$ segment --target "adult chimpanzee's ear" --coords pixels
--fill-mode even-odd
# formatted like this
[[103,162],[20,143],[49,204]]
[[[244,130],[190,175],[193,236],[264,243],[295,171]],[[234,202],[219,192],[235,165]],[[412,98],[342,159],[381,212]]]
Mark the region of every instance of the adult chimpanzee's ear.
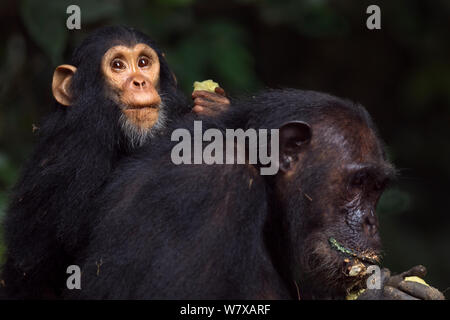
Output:
[[279,132],[279,141],[280,163],[280,168],[282,172],[286,172],[292,169],[293,165],[298,159],[298,155],[305,144],[309,143],[312,134],[310,125],[304,122],[300,121],[293,121],[285,124],[280,127]]
[[68,106],[71,104],[72,97],[69,91],[71,80],[73,76],[77,69],[74,66],[65,64],[66,65],[61,65],[56,68],[54,72],[52,84],[52,89],[53,95],[57,102],[59,102],[61,105]]

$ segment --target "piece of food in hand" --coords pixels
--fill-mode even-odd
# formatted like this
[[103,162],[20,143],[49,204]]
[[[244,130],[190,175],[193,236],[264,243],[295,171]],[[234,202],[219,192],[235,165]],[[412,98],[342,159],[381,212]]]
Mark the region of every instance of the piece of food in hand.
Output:
[[408,276],[410,277],[406,277],[405,276],[404,281],[408,281],[420,283],[425,285],[429,287],[431,286],[425,282],[422,278],[415,276]]
[[398,288],[406,293],[419,299],[426,300],[445,300],[445,295],[437,289],[432,287],[428,284],[421,278],[417,276],[409,276],[404,278],[404,281],[400,282]]
[[195,81],[193,85],[194,89],[194,91],[202,90],[210,92],[215,92],[215,90],[218,86],[219,88],[219,84],[210,79],[201,82]]

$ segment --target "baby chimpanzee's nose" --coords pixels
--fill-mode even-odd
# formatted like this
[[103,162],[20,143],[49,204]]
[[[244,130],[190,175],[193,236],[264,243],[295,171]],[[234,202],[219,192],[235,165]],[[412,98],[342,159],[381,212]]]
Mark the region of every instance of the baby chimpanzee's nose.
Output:
[[132,81],[134,87],[139,88],[137,89],[144,88],[146,84],[146,83],[144,79],[139,79],[137,78],[133,80],[133,83]]

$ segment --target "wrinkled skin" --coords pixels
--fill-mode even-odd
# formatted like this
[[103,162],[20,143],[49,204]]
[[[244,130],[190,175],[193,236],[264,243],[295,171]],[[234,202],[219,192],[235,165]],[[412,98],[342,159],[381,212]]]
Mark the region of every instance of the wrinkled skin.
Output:
[[[356,106],[342,107],[339,102],[332,107],[324,107],[320,116],[307,121],[311,127],[312,137],[309,143],[304,145],[293,155],[287,157],[292,159],[289,169],[277,177],[277,185],[284,187],[277,190],[283,210],[288,216],[284,221],[290,221],[291,225],[284,228],[300,228],[303,232],[288,229],[287,234],[294,237],[285,241],[291,244],[292,259],[296,259],[286,265],[302,266],[301,270],[297,269],[290,272],[299,286],[301,299],[343,299],[360,279],[348,274],[350,266],[360,263],[365,258],[371,257],[376,261],[372,264],[379,262],[381,249],[381,242],[378,230],[378,221],[375,210],[378,201],[388,182],[395,174],[393,167],[386,159],[380,142],[368,116],[362,108]],[[353,251],[362,258],[358,259],[341,252],[330,245],[330,238],[336,239],[342,247]],[[297,208],[305,208],[302,212]]]

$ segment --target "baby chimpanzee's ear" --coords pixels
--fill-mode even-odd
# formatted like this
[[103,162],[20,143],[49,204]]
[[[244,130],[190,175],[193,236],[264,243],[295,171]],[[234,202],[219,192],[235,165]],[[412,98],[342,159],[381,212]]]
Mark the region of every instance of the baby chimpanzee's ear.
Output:
[[66,106],[70,105],[72,101],[72,97],[70,93],[70,86],[71,80],[77,69],[77,68],[71,65],[64,64],[66,65],[61,65],[56,68],[54,72],[52,84],[52,89],[53,95],[56,101],[62,105]]

